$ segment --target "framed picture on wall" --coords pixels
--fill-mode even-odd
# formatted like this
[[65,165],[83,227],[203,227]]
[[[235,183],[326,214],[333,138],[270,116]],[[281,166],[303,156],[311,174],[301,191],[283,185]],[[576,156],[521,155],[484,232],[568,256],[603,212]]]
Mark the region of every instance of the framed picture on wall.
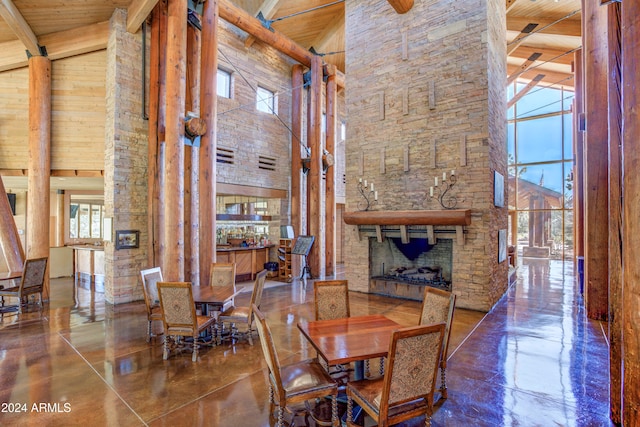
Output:
[[504,207],[505,203],[504,188],[504,176],[498,172],[494,170],[494,206],[499,207]]
[[139,248],[139,230],[116,230],[116,249],[124,249]]
[[498,239],[498,263],[501,263],[507,259],[507,230],[505,229],[501,229],[499,230]]

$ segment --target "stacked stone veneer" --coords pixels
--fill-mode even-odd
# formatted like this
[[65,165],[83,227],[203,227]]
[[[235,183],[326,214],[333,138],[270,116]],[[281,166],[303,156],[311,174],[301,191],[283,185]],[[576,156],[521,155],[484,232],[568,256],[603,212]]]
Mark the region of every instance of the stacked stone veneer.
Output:
[[[507,289],[507,262],[498,263],[498,229],[507,229],[507,209],[493,207],[493,174],[496,170],[506,177],[506,94],[505,4],[498,0],[456,1],[418,1],[407,14],[398,15],[385,0],[346,0],[346,68],[347,88],[346,99],[348,119],[346,149],[346,211],[356,211],[359,198],[355,187],[359,177],[375,183],[380,198],[374,210],[409,210],[442,209],[428,194],[435,177],[455,169],[459,180],[454,192],[460,200],[458,207],[472,209],[472,224],[465,228],[465,244],[453,241],[452,284],[459,307],[488,311]],[[366,292],[370,290],[369,248],[367,239],[360,239],[356,226],[346,226],[345,247],[346,274],[351,289]],[[408,169],[404,162],[406,149],[409,154]]]
[[113,230],[140,230],[139,249],[115,250],[115,245],[112,241],[105,244],[105,299],[111,303],[116,304],[142,299],[143,295],[139,280],[140,269],[147,268],[147,149],[148,132],[147,123],[142,117],[141,48],[141,39],[139,34],[131,34],[126,31],[127,13],[123,10],[116,10],[110,21],[110,34],[107,49],[105,149],[105,217],[113,217]]

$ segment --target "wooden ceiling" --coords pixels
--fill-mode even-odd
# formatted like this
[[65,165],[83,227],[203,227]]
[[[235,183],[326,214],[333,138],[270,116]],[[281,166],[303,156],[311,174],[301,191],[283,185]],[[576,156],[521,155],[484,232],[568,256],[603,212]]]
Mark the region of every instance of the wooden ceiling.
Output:
[[[103,27],[115,8],[123,8],[128,10],[130,17],[137,17],[131,25],[131,29],[136,29],[157,0],[0,0],[0,46],[4,54],[0,60],[0,71],[26,65],[25,49],[30,45],[30,35],[47,48],[47,52],[53,59],[95,48],[105,43]],[[548,84],[559,83],[568,86],[574,85],[571,73],[572,51],[581,45],[581,0],[505,0],[507,11],[507,27],[508,73],[512,79],[517,75],[527,81],[532,80],[539,74],[544,74],[542,81]],[[324,56],[325,61],[336,65],[341,71],[345,69],[344,0],[229,0],[255,16],[260,12],[273,28],[289,37],[306,49],[312,48]],[[542,54],[534,61],[526,61],[536,53]],[[521,31],[527,27],[533,30],[526,34]],[[518,74],[529,63],[528,69]]]

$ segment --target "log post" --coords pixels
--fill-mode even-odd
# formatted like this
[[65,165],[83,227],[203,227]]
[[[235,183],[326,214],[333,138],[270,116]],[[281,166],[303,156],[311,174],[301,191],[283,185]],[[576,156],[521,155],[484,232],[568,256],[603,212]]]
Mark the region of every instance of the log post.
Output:
[[216,259],[216,198],[217,194],[216,177],[216,162],[217,140],[216,124],[217,116],[217,94],[218,40],[217,34],[218,26],[218,0],[210,0],[204,3],[202,16],[200,90],[200,101],[201,117],[206,123],[206,132],[202,135],[199,160],[199,255],[199,281],[201,286],[208,285],[210,266]]
[[165,159],[165,179],[164,186],[165,202],[162,206],[164,214],[164,240],[161,245],[164,249],[162,264],[164,279],[171,281],[184,281],[184,173],[184,122],[186,55],[187,0],[169,0],[168,7],[166,58],[166,136]]
[[624,231],[622,244],[623,262],[623,305],[624,375],[622,388],[624,392],[623,401],[622,426],[640,426],[640,309],[640,255],[640,221],[638,221],[638,207],[640,203],[640,174],[636,171],[640,170],[640,118],[638,107],[640,100],[637,89],[640,85],[640,75],[638,71],[640,59],[637,54],[640,50],[640,2],[636,1],[622,1],[622,23],[621,27],[622,41],[622,62],[623,161],[623,227]]
[[622,225],[622,186],[621,151],[620,146],[622,142],[622,116],[621,105],[622,85],[620,72],[622,59],[621,53],[620,16],[620,3],[612,3],[606,6],[608,17],[608,34],[609,58],[608,62],[609,134],[609,264],[609,328],[610,358],[610,395],[611,419],[618,425],[621,421],[621,413],[622,395],[621,382],[623,369],[622,362],[622,261],[621,247]]
[[[291,224],[293,227],[295,236],[303,234],[307,229],[303,226],[302,203],[304,194],[303,183],[304,183],[302,157],[303,133],[304,91],[304,67],[298,63],[292,66],[292,106],[291,131],[292,135],[291,144],[291,191],[290,197],[291,203]],[[300,267],[299,257],[293,257],[292,262],[292,271],[298,271]]]
[[[331,276],[335,274],[336,248],[335,249],[336,241],[336,195],[335,191],[336,169],[335,165],[331,165],[326,169],[325,176],[326,195],[325,218],[325,272],[326,276]],[[329,74],[326,86],[326,149],[330,155],[335,155],[336,147],[338,116],[337,84],[336,77],[335,66],[328,68]]]
[[[187,281],[199,284],[199,256],[198,245],[199,239],[198,222],[198,179],[199,149],[185,144],[185,197],[184,201],[185,207],[185,270],[184,274]],[[190,112],[199,115],[200,107],[200,31],[190,25],[187,25],[187,58],[185,115]],[[207,125],[197,116],[186,121],[185,132],[190,136],[202,135]]]
[[[27,223],[26,253],[28,258],[49,257],[50,239],[50,178],[51,162],[50,153],[51,131],[51,61],[45,56],[34,56],[29,59],[29,149],[27,207],[26,213]],[[43,291],[43,299],[48,301],[49,293],[48,266]]]
[[308,143],[311,153],[310,169],[308,173],[308,190],[309,197],[308,212],[309,234],[316,237],[316,242],[311,248],[308,258],[309,266],[314,277],[324,277],[324,257],[322,237],[323,212],[322,163],[322,143],[321,139],[323,73],[322,60],[321,56],[314,56],[311,65],[311,85],[309,90],[308,127]]
[[574,139],[573,143],[575,160],[574,187],[574,250],[576,257],[584,255],[584,173],[585,169],[584,160],[584,110],[583,95],[584,89],[582,48],[574,52],[574,76],[575,82],[573,123],[574,127],[573,135]]
[[607,22],[606,9],[591,1],[583,1],[583,21],[589,30],[584,32],[584,71],[586,91],[584,95],[586,127],[585,140],[585,186],[585,305],[588,318],[606,321],[608,312],[608,163],[607,58]]
[[6,196],[6,191],[0,175],[0,248],[4,254],[9,271],[22,271],[25,257],[23,249],[8,199]]

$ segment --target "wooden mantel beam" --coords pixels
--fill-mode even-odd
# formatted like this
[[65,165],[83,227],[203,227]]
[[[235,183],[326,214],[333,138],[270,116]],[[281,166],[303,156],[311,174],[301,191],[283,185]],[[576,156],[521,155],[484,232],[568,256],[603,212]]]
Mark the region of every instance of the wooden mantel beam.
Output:
[[37,38],[33,31],[20,12],[11,0],[0,0],[0,15],[16,35],[32,56],[40,56],[41,54]]
[[292,40],[277,31],[271,31],[263,26],[260,21],[242,9],[232,4],[230,0],[219,0],[219,15],[221,18],[285,54],[304,65],[310,68],[314,54],[306,50]]
[[414,1],[415,0],[388,0],[389,3],[394,9],[398,14],[403,14],[407,12],[413,7]]
[[343,219],[346,224],[355,225],[456,225],[465,226],[471,224],[471,211],[468,209],[456,209],[452,210],[413,210],[391,211],[372,211],[344,212]]

